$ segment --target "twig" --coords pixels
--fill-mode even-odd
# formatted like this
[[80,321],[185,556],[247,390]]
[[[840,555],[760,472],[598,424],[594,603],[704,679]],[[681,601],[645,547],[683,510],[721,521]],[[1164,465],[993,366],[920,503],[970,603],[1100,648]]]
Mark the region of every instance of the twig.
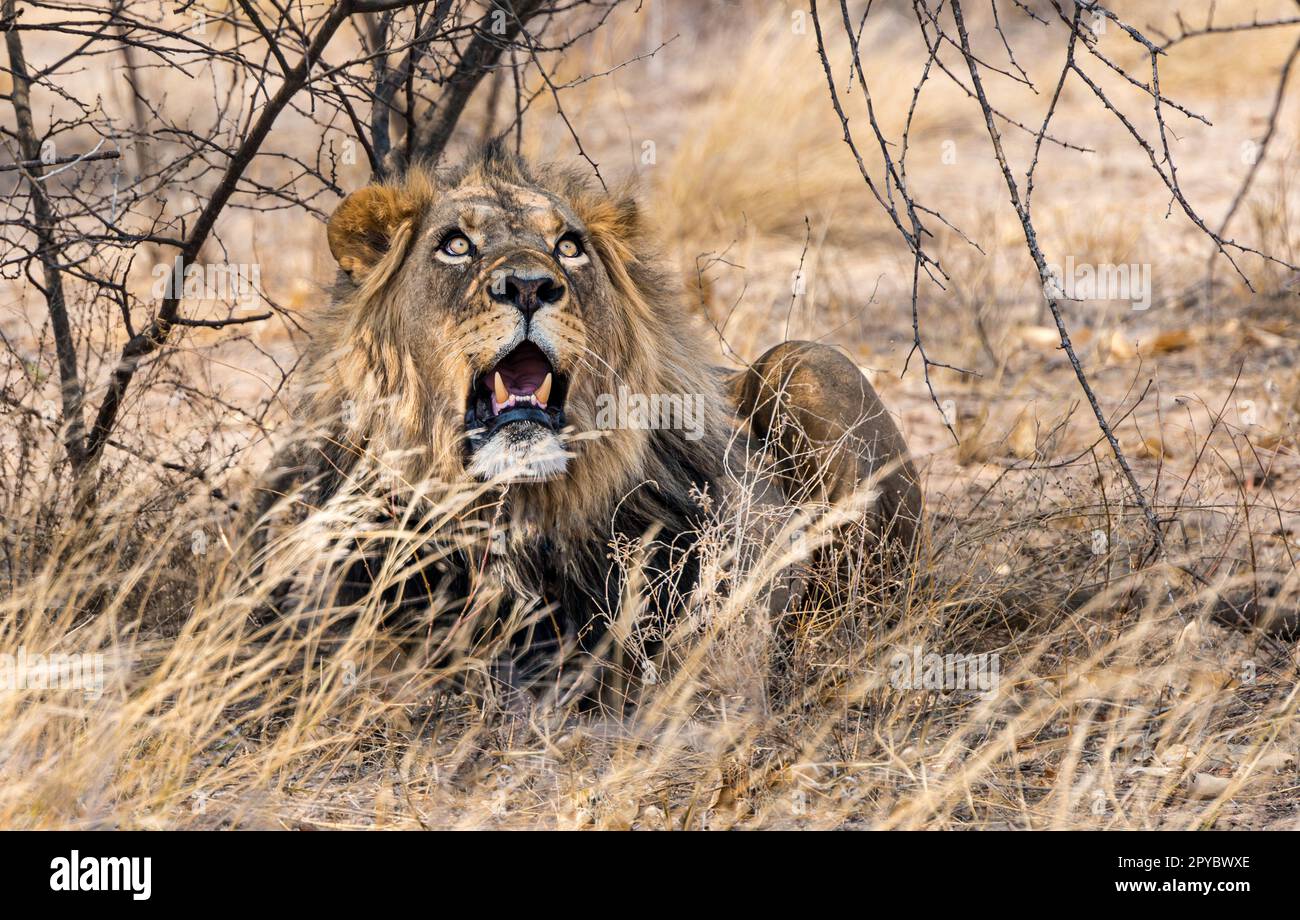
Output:
[[[1093,411],[1099,427],[1107,439],[1113,454],[1128,483],[1136,503],[1143,513],[1155,543],[1163,554],[1164,544],[1163,531],[1133,472],[1101,407],[1073,346],[1061,311],[1059,299],[1048,295],[1045,289],[1044,293],[1058,330],[1059,337],[1079,383]],[[1013,205],[1020,220],[1028,248],[1042,279],[1049,278],[1048,264],[1039,246],[1030,215],[1021,200],[1019,189],[1003,150],[1000,136],[987,101],[981,79],[973,59],[967,56],[967,63],[984,118],[986,128]],[[969,49],[969,39],[962,14],[960,0],[951,0],[951,8],[963,51]],[[1067,67],[1073,67],[1072,51],[1066,62]]]
[[104,151],[102,152],[80,155],[69,155],[46,160],[39,159],[22,161],[12,164],[0,165],[0,172],[18,170],[30,170],[48,166],[119,158],[121,154],[117,151]]

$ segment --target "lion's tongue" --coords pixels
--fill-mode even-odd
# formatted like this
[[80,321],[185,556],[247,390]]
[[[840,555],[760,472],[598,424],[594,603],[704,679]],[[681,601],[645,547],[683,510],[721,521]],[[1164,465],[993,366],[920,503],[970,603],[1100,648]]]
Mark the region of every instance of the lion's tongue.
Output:
[[[493,378],[490,385],[493,390],[492,403],[493,413],[497,414],[504,408],[514,405],[519,401],[532,402],[531,397],[541,386],[551,371],[549,362],[537,346],[526,341],[500,361],[492,372]],[[497,376],[507,392],[507,400],[499,399],[495,384]],[[521,401],[518,397],[529,397]]]
[[531,343],[525,343],[509,354],[496,366],[495,372],[500,374],[509,392],[515,395],[525,395],[533,393],[539,387],[550,370],[549,363],[539,348]]

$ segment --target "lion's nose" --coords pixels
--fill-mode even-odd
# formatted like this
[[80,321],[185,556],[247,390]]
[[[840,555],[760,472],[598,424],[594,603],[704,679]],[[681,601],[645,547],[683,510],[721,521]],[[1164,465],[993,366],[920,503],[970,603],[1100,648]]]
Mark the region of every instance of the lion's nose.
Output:
[[512,304],[528,318],[544,305],[556,303],[563,297],[566,288],[558,280],[548,275],[544,275],[528,278],[522,278],[516,275],[508,275],[490,286],[491,296],[497,301]]

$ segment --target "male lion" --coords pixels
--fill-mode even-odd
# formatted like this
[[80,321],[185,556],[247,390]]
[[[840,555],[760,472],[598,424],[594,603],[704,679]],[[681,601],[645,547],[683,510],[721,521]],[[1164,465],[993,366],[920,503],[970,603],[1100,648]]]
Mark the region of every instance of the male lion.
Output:
[[[414,167],[399,181],[356,190],[340,204],[328,223],[328,242],[340,270],[333,302],[310,320],[313,334],[302,415],[315,429],[280,452],[263,482],[258,517],[298,483],[313,482],[309,503],[322,506],[346,488],[383,493],[375,517],[426,528],[437,559],[390,592],[394,606],[422,611],[427,635],[438,618],[456,620],[473,600],[488,629],[514,633],[513,681],[526,680],[531,661],[554,662],[575,648],[609,659],[617,657],[604,642],[627,587],[615,551],[644,539],[648,566],[667,577],[652,579],[644,610],[669,616],[696,583],[699,564],[693,549],[705,510],[746,486],[735,467],[762,465],[769,471],[766,501],[840,503],[869,481],[877,492],[869,516],[873,541],[912,548],[922,512],[920,492],[903,438],[856,366],[829,346],[795,341],[779,345],[741,372],[720,371],[668,272],[656,262],[634,198],[595,189],[576,172],[530,166],[492,145],[446,175]],[[687,424],[609,422],[611,399],[617,393],[668,398],[662,405],[692,407]],[[408,514],[410,501],[428,499],[440,488],[468,488],[471,499],[453,521]],[[490,531],[490,552],[443,539],[443,532],[475,523]],[[346,582],[361,592],[377,570],[372,558],[350,568]]]

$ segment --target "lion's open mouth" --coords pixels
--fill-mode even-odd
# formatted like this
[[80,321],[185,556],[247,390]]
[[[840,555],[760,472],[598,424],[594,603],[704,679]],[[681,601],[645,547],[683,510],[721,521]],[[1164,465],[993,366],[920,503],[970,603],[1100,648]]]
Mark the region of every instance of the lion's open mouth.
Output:
[[556,370],[547,356],[536,344],[525,340],[472,382],[468,399],[466,429],[485,439],[502,427],[513,422],[531,422],[558,433],[565,425],[564,402],[568,387],[567,377]]

